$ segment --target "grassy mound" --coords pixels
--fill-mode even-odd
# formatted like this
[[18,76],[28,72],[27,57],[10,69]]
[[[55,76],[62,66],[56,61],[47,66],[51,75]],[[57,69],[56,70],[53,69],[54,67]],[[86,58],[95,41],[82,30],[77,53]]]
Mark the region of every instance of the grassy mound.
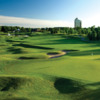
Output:
[[14,54],[18,54],[29,53],[29,51],[21,47],[10,47],[9,46],[8,51],[13,53]]
[[16,44],[12,46],[20,46],[26,48],[33,48],[38,49],[51,50],[55,48],[52,48],[46,47],[33,45],[21,43],[20,44]]
[[85,89],[85,87],[81,84],[83,83],[78,83],[80,82],[76,81],[69,79],[63,78],[60,78],[56,79],[56,80],[54,84],[55,87],[60,93],[65,94],[76,93],[81,91]]
[[8,40],[5,41],[7,42],[22,42],[20,41],[16,41],[8,39]]
[[28,98],[23,96],[23,98],[21,95],[21,98],[19,94],[19,96],[16,95],[17,91],[21,90],[21,88],[27,84],[29,84],[27,83],[31,80],[28,78],[20,77],[18,77],[14,76],[16,77],[8,76],[0,76],[0,100],[30,100]]
[[0,47],[3,46],[7,46],[7,44],[5,43],[0,43]]
[[[93,84],[86,84],[80,81],[73,79],[60,77],[50,76],[39,76],[37,75],[33,77],[29,77],[21,76],[23,77],[17,76],[1,76],[0,79],[0,99],[3,100],[34,100],[47,100],[45,99],[52,100],[65,100],[66,97],[66,100],[99,100],[98,98],[100,97],[99,94],[99,90],[97,89],[93,90],[88,88],[87,86],[95,85]],[[98,94],[96,95],[92,95],[96,93]],[[90,98],[92,99],[89,99]]]
[[16,77],[17,78],[13,77],[0,77],[0,91],[4,91],[17,90],[20,86],[21,85],[25,82],[25,79],[20,78]]
[[60,51],[54,51],[46,53],[49,55],[54,55],[63,53]]
[[34,55],[34,54],[29,55],[31,54],[26,54],[28,55],[23,55],[18,58],[19,59],[23,60],[36,59],[44,59],[48,58],[48,56],[43,54],[38,55],[40,54],[35,55],[37,54]]
[[73,51],[78,51],[80,50],[69,49],[65,49],[62,51],[70,51],[68,52]]

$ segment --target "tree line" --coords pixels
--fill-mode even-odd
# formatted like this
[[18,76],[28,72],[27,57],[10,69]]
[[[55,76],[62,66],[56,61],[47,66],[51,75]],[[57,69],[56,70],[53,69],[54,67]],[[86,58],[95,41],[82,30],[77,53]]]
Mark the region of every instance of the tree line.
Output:
[[46,28],[27,28],[16,26],[0,26],[0,32],[5,32],[2,34],[7,34],[8,33],[17,35],[21,34],[19,35],[34,35],[34,32],[38,32],[50,34],[66,34],[64,35],[76,34],[80,35],[85,34],[88,38],[90,40],[100,40],[100,27],[96,27],[94,26],[87,28],[80,28],[78,27],[76,28],[62,27]]
[[27,28],[15,26],[0,26],[0,31],[3,32],[7,33],[8,32],[14,33],[15,32],[31,32],[31,28]]

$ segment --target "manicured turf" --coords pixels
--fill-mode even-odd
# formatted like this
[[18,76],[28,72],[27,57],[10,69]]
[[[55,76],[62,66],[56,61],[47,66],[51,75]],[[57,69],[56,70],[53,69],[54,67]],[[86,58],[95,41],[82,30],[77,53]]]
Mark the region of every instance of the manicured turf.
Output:
[[[0,36],[0,96],[1,100],[99,100],[100,98],[99,93],[100,95],[100,77],[99,79],[100,73],[100,49],[99,42],[87,42],[83,41],[79,38],[76,36],[70,36],[50,35],[39,35],[41,36],[36,36],[25,38],[21,36],[19,37],[14,37]],[[62,51],[63,50],[71,51],[62,57],[50,59],[49,58],[47,54],[49,53]]]

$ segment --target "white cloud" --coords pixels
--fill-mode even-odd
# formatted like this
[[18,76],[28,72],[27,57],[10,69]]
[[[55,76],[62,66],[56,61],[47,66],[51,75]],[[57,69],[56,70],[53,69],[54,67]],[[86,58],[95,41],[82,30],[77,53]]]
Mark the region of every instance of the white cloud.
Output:
[[82,18],[82,26],[85,27],[90,27],[94,25],[97,27],[100,26],[100,14],[98,13],[94,13],[96,14],[92,14],[90,17],[84,18]]
[[71,27],[74,25],[72,23],[65,21],[59,21],[47,20],[33,19],[26,18],[14,17],[4,16],[0,16],[0,25],[8,25],[17,26],[30,27],[34,28],[41,27]]
[[[2,16],[0,14],[0,25],[4,25],[17,26],[30,27],[34,28],[38,28],[39,26],[39,28],[44,27],[73,27],[74,25],[74,20],[71,21],[73,22],[66,21],[62,20],[64,21],[61,21],[57,20],[59,21],[55,20],[48,20],[34,19],[24,18],[16,17]],[[88,17],[78,18],[82,20],[82,26],[85,27],[90,27],[94,25],[97,27],[100,26],[100,14],[98,13],[94,13],[96,14],[91,15],[91,17]]]

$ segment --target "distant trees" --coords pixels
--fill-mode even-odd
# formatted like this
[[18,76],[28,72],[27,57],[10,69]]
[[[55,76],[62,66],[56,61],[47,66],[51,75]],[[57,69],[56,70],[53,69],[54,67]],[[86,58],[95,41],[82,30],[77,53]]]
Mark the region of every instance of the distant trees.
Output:
[[83,34],[87,35],[88,39],[91,40],[95,40],[93,41],[98,40],[100,40],[100,27],[95,28],[95,26],[91,26],[93,27],[85,28],[78,28],[80,27],[74,28],[69,28],[67,27],[63,28],[65,27],[59,28],[51,28],[50,30],[51,34],[60,34],[58,33],[63,34],[69,34],[67,35],[73,34],[77,34],[82,35]]
[[6,32],[10,31],[8,30],[10,29],[6,26],[2,26],[1,31]]
[[9,33],[9,31],[12,35],[14,33],[17,34],[23,32],[31,32],[31,28],[27,28],[16,26],[0,26],[0,31],[2,32]]
[[83,34],[87,35],[88,39],[91,40],[100,40],[100,27],[95,28],[95,26],[94,26],[87,28],[80,28],[78,27],[76,28],[62,27],[46,28],[27,28],[16,26],[0,26],[0,32],[5,32],[2,34],[7,34],[8,33],[18,35],[33,35],[37,33],[35,32],[40,32],[42,34],[62,34],[66,35],[77,34],[82,35]]
[[96,28],[94,26],[90,28],[89,27],[87,36],[89,39],[90,40],[100,40],[100,27]]
[[28,32],[31,32],[31,28],[26,28],[27,33]]

